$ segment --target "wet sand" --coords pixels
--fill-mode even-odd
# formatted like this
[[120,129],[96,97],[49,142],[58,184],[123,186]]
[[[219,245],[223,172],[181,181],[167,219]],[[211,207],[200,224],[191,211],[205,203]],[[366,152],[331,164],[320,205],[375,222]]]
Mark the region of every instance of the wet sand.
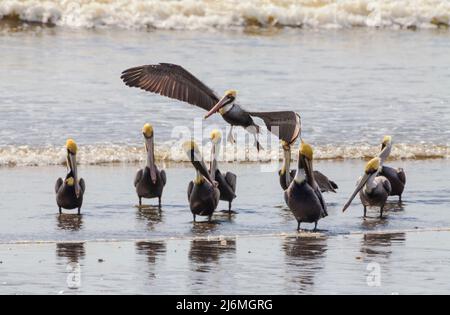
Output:
[[[395,197],[391,198],[385,219],[378,219],[378,209],[369,210],[369,219],[363,220],[359,199],[343,215],[341,208],[353,189],[356,178],[360,175],[364,161],[318,161],[315,166],[340,185],[338,194],[325,194],[330,216],[319,222],[319,233],[313,234],[307,231],[297,236],[295,220],[285,205],[276,174],[261,172],[257,164],[223,164],[221,169],[229,169],[238,174],[238,189],[232,217],[220,211],[228,207],[222,202],[211,223],[193,223],[185,191],[195,172],[188,164],[166,165],[168,179],[161,212],[154,207],[136,208],[137,200],[132,184],[137,165],[81,166],[80,173],[88,183],[81,217],[68,212],[59,217],[54,198],[53,185],[57,177],[64,174],[65,167],[21,167],[0,169],[2,196],[0,200],[0,293],[64,293],[75,294],[98,293],[210,293],[219,294],[268,293],[367,293],[372,294],[411,293],[449,293],[450,228],[450,189],[446,180],[450,162],[446,160],[394,161],[390,165],[405,167],[408,182],[403,204],[399,207]],[[381,286],[368,286],[369,264],[378,262],[381,274]],[[67,277],[73,275],[73,266],[80,266],[81,284],[74,289],[68,289]],[[310,229],[314,226],[306,224],[303,228]],[[156,204],[152,199],[146,204]]]

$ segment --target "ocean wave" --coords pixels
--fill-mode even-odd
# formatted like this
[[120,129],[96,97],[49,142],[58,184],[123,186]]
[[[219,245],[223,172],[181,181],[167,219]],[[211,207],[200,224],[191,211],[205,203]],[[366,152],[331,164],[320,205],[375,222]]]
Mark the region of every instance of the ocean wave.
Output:
[[1,0],[0,5],[0,18],[36,23],[83,28],[114,27],[128,29],[181,29],[185,30],[202,29],[236,29],[248,27],[289,27],[322,28],[377,27],[390,28],[425,28],[448,27],[450,23],[450,1],[446,0],[248,0],[244,1],[236,0],[217,1],[212,0],[52,0]]
[[[31,166],[63,165],[66,160],[66,150],[62,147],[49,146],[37,148],[26,146],[6,146],[0,148],[0,167]],[[102,144],[98,145],[80,145],[78,160],[80,165],[94,165],[124,163],[144,163],[146,159],[146,154],[143,146],[132,146],[112,144]],[[264,163],[281,160],[283,155],[280,148],[263,150],[258,153],[255,147],[239,148],[228,143],[221,147],[219,158],[221,162],[256,163],[260,162]],[[379,153],[379,146],[359,145],[342,146],[326,145],[314,147],[314,159],[319,160],[332,160],[369,159]],[[450,146],[440,145],[419,144],[415,145],[407,144],[394,144],[390,160],[413,160],[436,159],[450,159]],[[171,141],[155,147],[155,159],[160,162],[188,162],[187,154],[183,152],[181,144]],[[211,146],[207,144],[201,148],[204,154],[205,161],[209,161]],[[294,149],[292,158],[296,160],[296,154]]]

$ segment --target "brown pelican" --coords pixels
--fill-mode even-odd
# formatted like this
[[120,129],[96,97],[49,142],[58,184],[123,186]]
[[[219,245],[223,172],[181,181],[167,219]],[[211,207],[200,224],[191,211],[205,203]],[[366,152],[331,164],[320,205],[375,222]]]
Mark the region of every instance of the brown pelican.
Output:
[[402,195],[406,182],[406,176],[404,171],[401,167],[397,169],[384,165],[384,161],[388,158],[391,152],[392,146],[392,136],[385,136],[382,142],[381,151],[379,155],[382,160],[382,167],[380,175],[386,177],[389,181],[391,185],[391,189],[390,196],[399,196],[399,202],[403,201],[402,200]]
[[228,172],[224,175],[223,175],[218,168],[217,155],[219,151],[221,139],[221,133],[217,130],[213,130],[211,133],[210,138],[212,142],[210,170],[211,177],[218,183],[218,188],[220,192],[220,200],[228,201],[229,205],[229,213],[231,213],[231,205],[234,198],[236,198],[235,192],[236,190],[236,181],[237,177],[234,173]]
[[381,160],[379,157],[375,157],[366,164],[364,175],[358,180],[357,187],[344,207],[343,212],[348,208],[359,191],[360,198],[364,208],[364,217],[366,217],[367,209],[368,206],[380,206],[380,218],[382,218],[384,206],[391,191],[391,185],[387,178],[379,175],[382,167]]
[[[287,189],[294,178],[296,173],[295,169],[290,170],[291,150],[291,145],[283,140],[281,142],[283,150],[283,162],[282,167],[279,172],[280,185],[284,191]],[[327,176],[318,171],[313,172],[315,180],[320,188],[321,192],[332,192],[336,193],[336,189],[338,189],[337,184],[333,181],[329,180]]]
[[78,214],[80,214],[81,209],[83,201],[83,197],[85,190],[85,183],[83,179],[78,179],[77,165],[76,158],[77,153],[78,149],[77,145],[74,140],[68,139],[66,143],[67,155],[67,163],[68,173],[66,176],[65,180],[58,178],[55,187],[57,205],[58,205],[60,215],[62,212],[62,208],[70,210],[74,209],[78,209]]
[[291,142],[297,138],[300,133],[300,120],[298,115],[294,112],[290,111],[268,112],[248,112],[235,103],[237,92],[234,90],[227,90],[221,99],[208,87],[189,72],[182,67],[178,65],[166,63],[161,63],[154,65],[147,65],[131,68],[122,72],[121,78],[127,86],[140,88],[147,91],[155,93],[201,107],[208,112],[204,117],[205,119],[218,112],[222,115],[223,119],[232,126],[228,138],[230,142],[234,143],[233,130],[233,126],[241,126],[254,135],[255,143],[258,151],[261,147],[258,140],[259,127],[253,120],[252,115],[263,119],[268,129],[275,134],[282,140]]
[[145,141],[145,146],[147,154],[147,163],[145,168],[138,171],[135,177],[134,184],[139,200],[139,206],[142,206],[142,198],[158,198],[158,205],[161,209],[161,198],[164,187],[166,183],[166,174],[164,170],[159,171],[155,163],[154,150],[154,138],[153,127],[149,124],[145,124],[142,131]]
[[298,223],[297,229],[300,230],[300,226],[302,222],[315,223],[314,232],[317,228],[317,222],[322,218],[328,216],[327,208],[319,188],[315,180],[313,169],[313,149],[309,144],[302,142],[299,150],[298,159],[298,166],[295,177],[285,191],[284,196],[286,203],[294,215]]
[[188,188],[188,198],[194,222],[196,221],[196,215],[207,216],[210,222],[213,213],[217,207],[220,197],[220,192],[217,187],[217,183],[213,180],[202,158],[197,145],[194,141],[188,141],[183,144],[183,150],[186,152],[196,171],[196,176],[193,181],[190,182]]

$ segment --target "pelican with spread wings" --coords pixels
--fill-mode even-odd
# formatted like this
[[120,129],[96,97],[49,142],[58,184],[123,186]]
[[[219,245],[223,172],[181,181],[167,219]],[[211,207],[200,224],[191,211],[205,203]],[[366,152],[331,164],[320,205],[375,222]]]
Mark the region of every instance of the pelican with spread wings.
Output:
[[140,88],[146,91],[159,94],[170,98],[179,100],[202,108],[208,112],[204,117],[206,119],[218,111],[221,114],[224,120],[232,126],[228,138],[230,142],[234,143],[233,130],[233,126],[241,126],[254,135],[255,143],[258,151],[261,147],[257,138],[261,128],[254,121],[252,116],[261,118],[267,126],[268,130],[277,135],[280,139],[290,143],[294,142],[299,136],[301,131],[300,124],[300,116],[296,113],[292,111],[260,112],[248,112],[236,103],[237,92],[234,90],[227,90],[221,98],[211,89],[182,67],[178,65],[166,63],[151,65],[145,65],[128,69],[122,72],[121,78],[127,86]]

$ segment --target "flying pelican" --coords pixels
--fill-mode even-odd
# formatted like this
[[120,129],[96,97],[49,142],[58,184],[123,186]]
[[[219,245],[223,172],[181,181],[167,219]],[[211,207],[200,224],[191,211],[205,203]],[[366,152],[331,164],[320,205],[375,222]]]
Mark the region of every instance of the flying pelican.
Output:
[[289,111],[267,112],[249,112],[245,110],[235,102],[237,95],[236,90],[227,90],[221,99],[215,94],[216,93],[182,67],[178,65],[166,63],[159,63],[161,64],[139,66],[128,69],[122,72],[121,78],[128,87],[137,87],[147,91],[155,93],[201,107],[208,112],[204,117],[205,119],[217,112],[221,114],[224,120],[232,126],[227,139],[234,144],[233,126],[241,126],[254,136],[256,146],[259,152],[260,146],[258,139],[258,135],[260,128],[253,120],[252,116],[258,117],[263,119],[269,131],[275,134],[282,140],[291,142],[299,136],[300,132],[300,117],[295,112]]
[[70,210],[74,209],[78,209],[78,214],[80,214],[81,209],[83,201],[83,197],[85,190],[85,182],[82,178],[78,180],[78,176],[77,167],[76,157],[78,149],[77,145],[74,140],[68,139],[66,143],[67,155],[67,163],[68,173],[66,176],[65,180],[58,178],[55,187],[57,205],[58,205],[60,215],[62,212],[62,208]]
[[293,213],[298,223],[297,230],[300,230],[300,226],[302,222],[315,223],[314,231],[317,231],[317,222],[322,218],[328,216],[327,208],[319,188],[315,180],[313,169],[313,148],[308,144],[302,141],[298,155],[298,166],[295,177],[283,194],[287,205]]
[[401,168],[396,169],[383,164],[385,160],[389,157],[392,147],[392,136],[385,136],[383,139],[379,156],[382,160],[383,165],[380,174],[388,179],[391,185],[391,189],[390,196],[399,196],[399,202],[402,203],[402,195],[406,182],[406,175],[403,169]]
[[368,206],[380,206],[380,219],[383,215],[383,210],[391,189],[391,185],[389,181],[386,177],[379,175],[382,168],[381,160],[380,157],[375,157],[366,164],[364,175],[358,180],[357,187],[344,207],[343,212],[348,208],[358,192],[362,203],[364,207],[364,219],[366,216]]
[[164,170],[159,171],[155,163],[154,150],[154,138],[153,127],[149,124],[145,124],[142,131],[145,141],[145,147],[147,154],[147,163],[145,168],[138,171],[135,177],[134,184],[139,200],[139,206],[142,206],[142,198],[158,198],[158,205],[161,209],[161,198],[166,181],[166,174]]
[[210,170],[211,177],[218,183],[218,188],[220,192],[220,200],[228,201],[229,205],[229,213],[231,213],[231,207],[233,199],[236,198],[235,192],[236,190],[236,181],[237,177],[234,173],[226,172],[225,177],[218,168],[217,155],[219,151],[221,139],[221,135],[220,131],[215,129],[211,133],[210,138],[212,142]]
[[183,150],[186,152],[196,171],[196,176],[193,181],[190,182],[188,188],[188,198],[194,222],[196,221],[196,215],[207,216],[210,222],[213,213],[217,207],[220,197],[220,192],[215,181],[214,181],[209,173],[200,153],[197,144],[193,141],[188,141],[183,144]]
[[[294,178],[296,173],[295,169],[290,170],[291,152],[291,144],[287,143],[286,141],[282,140],[281,142],[283,150],[283,162],[282,167],[279,172],[280,185],[283,190],[287,189]],[[313,171],[314,177],[322,193],[325,192],[332,192],[336,193],[336,189],[338,189],[337,184],[333,181],[329,180],[327,176],[318,171]]]

